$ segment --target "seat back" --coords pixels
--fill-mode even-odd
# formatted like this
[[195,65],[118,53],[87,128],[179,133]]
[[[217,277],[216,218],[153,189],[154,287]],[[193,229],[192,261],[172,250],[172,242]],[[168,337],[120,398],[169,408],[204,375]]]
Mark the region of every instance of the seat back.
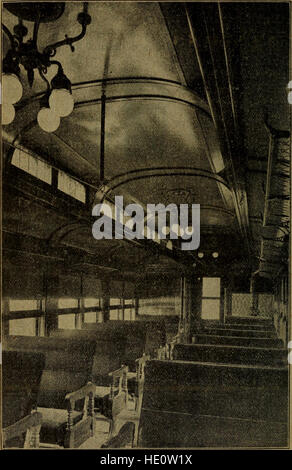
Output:
[[196,344],[209,344],[234,345],[251,347],[268,348],[283,348],[283,344],[282,340],[274,338],[256,338],[235,336],[215,335],[199,334],[195,334],[193,338],[192,342]]
[[231,316],[227,316],[225,320],[225,324],[230,324],[234,323],[239,324],[260,325],[264,327],[272,327],[273,323],[271,318],[255,317],[245,317]]
[[216,327],[227,330],[233,329],[234,330],[250,330],[265,331],[274,332],[275,330],[274,326],[272,325],[251,324],[247,323],[242,324],[232,323],[221,323],[214,326]]
[[168,342],[178,333],[179,321],[179,317],[177,316],[170,316],[163,315],[165,316],[149,315],[137,315],[136,317],[136,321],[147,322],[159,323],[163,323],[165,325],[165,329],[166,341]]
[[15,423],[26,416],[30,414],[33,409],[36,408],[41,378],[45,363],[45,356],[40,353],[31,353],[20,351],[9,351],[3,350],[2,381],[2,394],[3,400],[2,427],[5,428]]
[[280,366],[287,365],[287,351],[283,348],[280,349],[260,348],[226,345],[191,344],[176,344],[173,348],[173,359],[176,360],[203,362],[211,362],[237,364],[266,365]]
[[227,336],[245,337],[256,338],[276,338],[276,334],[275,330],[267,330],[263,329],[259,330],[258,329],[254,330],[246,329],[243,325],[241,329],[225,328],[205,328],[200,331],[202,334],[218,335]]
[[99,327],[95,329],[93,328],[88,329],[76,330],[59,329],[51,332],[51,336],[61,338],[73,339],[84,342],[91,341],[95,342],[95,349],[92,367],[92,379],[95,384],[106,386],[110,384],[109,372],[118,369],[122,364],[125,353],[125,349],[126,345],[125,340],[122,336],[109,329],[102,331]]
[[94,324],[84,324],[82,328],[88,331],[96,331],[100,338],[111,338],[115,343],[123,341],[125,342],[125,347],[123,355],[120,356],[121,364],[125,364],[129,366],[130,370],[134,371],[136,366],[135,362],[137,358],[141,357],[144,353],[148,353],[166,343],[165,323],[162,321],[121,321],[109,321],[104,323]]
[[64,401],[66,394],[78,390],[92,379],[92,367],[95,348],[95,341],[91,340],[85,341],[69,338],[9,336],[4,343],[7,350],[16,350],[35,352],[41,352],[45,357],[45,367],[42,375],[38,399],[38,406],[48,408],[64,408],[66,405]]

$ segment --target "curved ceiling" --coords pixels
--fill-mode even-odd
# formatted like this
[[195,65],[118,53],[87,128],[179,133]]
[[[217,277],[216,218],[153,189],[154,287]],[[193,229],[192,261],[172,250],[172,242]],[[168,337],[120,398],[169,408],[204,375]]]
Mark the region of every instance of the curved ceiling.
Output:
[[[166,23],[158,3],[124,3],[100,2],[89,4],[89,12],[92,18],[85,37],[74,45],[75,51],[71,53],[69,45],[58,49],[54,59],[61,61],[64,71],[72,82],[75,108],[70,116],[61,120],[61,125],[55,133],[49,134],[41,130],[35,120],[40,102],[27,99],[45,90],[45,84],[37,75],[31,90],[26,86],[23,99],[24,107],[20,104],[15,121],[5,129],[6,139],[33,151],[58,167],[97,187],[100,183],[101,101],[102,90],[106,94],[105,119],[104,183],[109,182],[120,175],[131,174],[116,190],[115,194],[127,193],[143,204],[152,203],[192,203],[201,204],[202,226],[231,226],[234,231],[234,207],[230,188],[211,177],[225,170],[215,129],[207,103],[197,94],[188,88]],[[55,22],[40,25],[38,46],[40,50],[50,43],[63,39],[65,33],[72,37],[79,32],[80,26],[75,20],[81,8],[81,3],[66,4],[64,15]],[[4,8],[3,21],[11,30],[15,22],[15,18]],[[194,171],[188,177],[189,167],[208,172],[208,177],[201,176]],[[148,170],[147,177],[136,176],[131,173],[139,170]],[[47,74],[50,79],[57,70],[53,65]],[[166,168],[164,175],[160,168]],[[7,46],[4,42],[4,53]],[[22,82],[26,83],[24,76]]]

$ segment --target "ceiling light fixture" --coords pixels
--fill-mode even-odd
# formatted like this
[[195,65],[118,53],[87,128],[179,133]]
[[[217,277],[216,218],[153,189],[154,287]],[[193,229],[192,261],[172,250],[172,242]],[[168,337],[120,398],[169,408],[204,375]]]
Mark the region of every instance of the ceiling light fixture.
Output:
[[[77,21],[82,27],[80,34],[74,37],[69,37],[65,34],[65,39],[56,42],[45,47],[41,53],[38,49],[38,35],[40,24],[55,21],[61,17],[65,9],[65,2],[45,2],[41,3],[35,2],[29,2],[15,3],[11,2],[4,5],[9,12],[18,17],[18,23],[13,27],[13,35],[3,23],[1,27],[10,40],[10,47],[3,61],[2,74],[2,95],[5,108],[2,112],[2,122],[5,126],[13,121],[15,113],[14,104],[21,99],[23,92],[23,87],[20,79],[21,67],[26,71],[28,83],[32,87],[35,77],[35,71],[37,70],[41,78],[47,85],[46,97],[47,103],[40,111],[37,118],[40,127],[47,132],[54,132],[60,124],[60,117],[65,117],[70,115],[74,107],[74,102],[71,89],[71,82],[64,73],[61,63],[55,60],[51,60],[55,55],[58,48],[67,44],[74,53],[73,43],[80,40],[85,36],[87,27],[91,22],[91,17],[88,13],[88,2],[83,2],[83,11],[78,14]],[[57,73],[50,84],[45,75],[51,65],[58,65]],[[34,22],[33,37],[24,43],[24,38],[28,34],[28,30],[22,21]],[[49,125],[46,121],[48,118]]]

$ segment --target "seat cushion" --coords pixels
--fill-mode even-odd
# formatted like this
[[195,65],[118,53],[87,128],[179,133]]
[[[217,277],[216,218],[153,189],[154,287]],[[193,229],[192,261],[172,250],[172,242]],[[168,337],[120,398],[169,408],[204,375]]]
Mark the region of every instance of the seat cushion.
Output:
[[94,403],[95,408],[99,410],[100,413],[106,417],[111,418],[112,416],[110,398],[110,387],[102,386],[97,386],[96,389],[96,393]]
[[111,386],[96,386],[95,393],[97,397],[101,398],[107,395],[109,395]]
[[[56,444],[63,446],[64,440],[66,429],[67,424],[68,414],[67,410],[63,409],[58,409],[46,408],[38,407],[38,411],[42,414],[42,423],[40,435],[40,442]],[[75,424],[82,419],[82,412],[73,411],[72,414],[73,424]]]
[[121,410],[125,408],[126,404],[126,398],[127,400],[126,392],[122,391],[115,395],[113,399],[111,398],[110,393],[110,388],[104,387],[96,387],[95,406],[101,414],[110,419],[112,419],[119,414]]

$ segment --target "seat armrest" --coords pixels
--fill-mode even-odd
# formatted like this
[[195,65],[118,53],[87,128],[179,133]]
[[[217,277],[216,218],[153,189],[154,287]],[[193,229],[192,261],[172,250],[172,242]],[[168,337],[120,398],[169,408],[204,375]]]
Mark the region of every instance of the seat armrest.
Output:
[[92,420],[94,417],[94,400],[95,390],[96,386],[90,382],[89,383],[77,390],[66,395],[65,400],[67,403],[67,410],[68,414],[67,421],[67,430],[70,434],[74,427],[73,412],[75,408],[75,402],[84,398],[83,414],[82,419],[83,420],[87,419],[88,415]]
[[40,412],[35,411],[15,423],[3,429],[3,441],[4,443],[9,440],[20,435],[25,432],[29,429],[35,427],[40,426],[42,421],[42,416]]
[[147,361],[150,360],[150,354],[145,354],[144,352],[143,356],[137,359],[136,360],[137,365],[136,374],[137,382],[141,381],[143,379],[144,375],[144,368]]
[[89,383],[77,390],[73,392],[69,393],[65,396],[65,400],[67,401],[67,400],[71,402],[75,402],[90,395],[92,393],[94,396],[96,386],[92,383],[89,382]]
[[128,366],[123,365],[118,369],[109,373],[108,375],[112,378],[112,382],[110,386],[110,398],[114,399],[114,389],[118,387],[118,394],[122,393],[120,392],[125,392],[127,395],[127,377],[129,369]]
[[127,374],[128,372],[128,366],[122,365],[121,368],[118,369],[109,373],[108,375],[114,378],[120,377],[124,374]]

